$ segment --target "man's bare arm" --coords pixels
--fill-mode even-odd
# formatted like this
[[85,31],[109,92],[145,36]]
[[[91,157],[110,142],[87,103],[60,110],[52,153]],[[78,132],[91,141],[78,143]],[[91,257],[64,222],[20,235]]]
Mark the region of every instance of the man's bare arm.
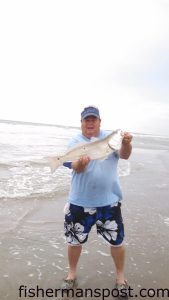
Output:
[[132,135],[128,132],[124,132],[124,136],[123,136],[121,149],[119,150],[119,154],[120,158],[124,159],[128,159],[130,157],[132,150],[132,145],[131,143],[132,139]]

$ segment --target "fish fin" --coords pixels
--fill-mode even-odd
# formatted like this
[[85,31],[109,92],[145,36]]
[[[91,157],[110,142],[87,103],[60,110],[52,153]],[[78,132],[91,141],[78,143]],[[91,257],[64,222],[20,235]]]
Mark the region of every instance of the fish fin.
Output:
[[81,142],[72,147],[68,149],[68,150],[65,154],[65,155],[69,155],[71,153],[75,150],[81,147],[86,145],[87,144],[89,143],[87,142]]
[[52,173],[54,173],[57,168],[62,165],[61,157],[60,156],[56,156],[54,157],[49,157],[47,158],[49,162],[50,168]]

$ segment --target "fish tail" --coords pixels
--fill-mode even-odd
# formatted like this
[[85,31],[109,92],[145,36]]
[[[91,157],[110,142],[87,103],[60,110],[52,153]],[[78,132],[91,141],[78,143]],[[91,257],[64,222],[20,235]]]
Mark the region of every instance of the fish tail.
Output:
[[58,156],[54,157],[48,157],[49,164],[51,169],[51,172],[54,173],[57,168],[62,165],[62,162],[60,157]]

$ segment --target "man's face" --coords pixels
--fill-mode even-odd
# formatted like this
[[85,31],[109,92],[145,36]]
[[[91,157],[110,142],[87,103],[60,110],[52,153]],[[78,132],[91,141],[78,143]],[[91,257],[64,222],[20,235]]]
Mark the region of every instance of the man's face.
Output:
[[81,127],[83,135],[87,137],[87,138],[96,137],[98,136],[100,132],[100,128],[101,120],[98,118],[94,116],[89,116],[87,117],[82,120],[81,121]]

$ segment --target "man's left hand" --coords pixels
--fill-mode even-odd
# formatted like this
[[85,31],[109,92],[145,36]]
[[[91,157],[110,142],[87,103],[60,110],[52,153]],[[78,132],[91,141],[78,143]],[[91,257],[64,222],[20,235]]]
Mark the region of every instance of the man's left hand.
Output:
[[123,145],[127,145],[131,143],[133,136],[128,132],[124,132],[123,135],[122,143]]

